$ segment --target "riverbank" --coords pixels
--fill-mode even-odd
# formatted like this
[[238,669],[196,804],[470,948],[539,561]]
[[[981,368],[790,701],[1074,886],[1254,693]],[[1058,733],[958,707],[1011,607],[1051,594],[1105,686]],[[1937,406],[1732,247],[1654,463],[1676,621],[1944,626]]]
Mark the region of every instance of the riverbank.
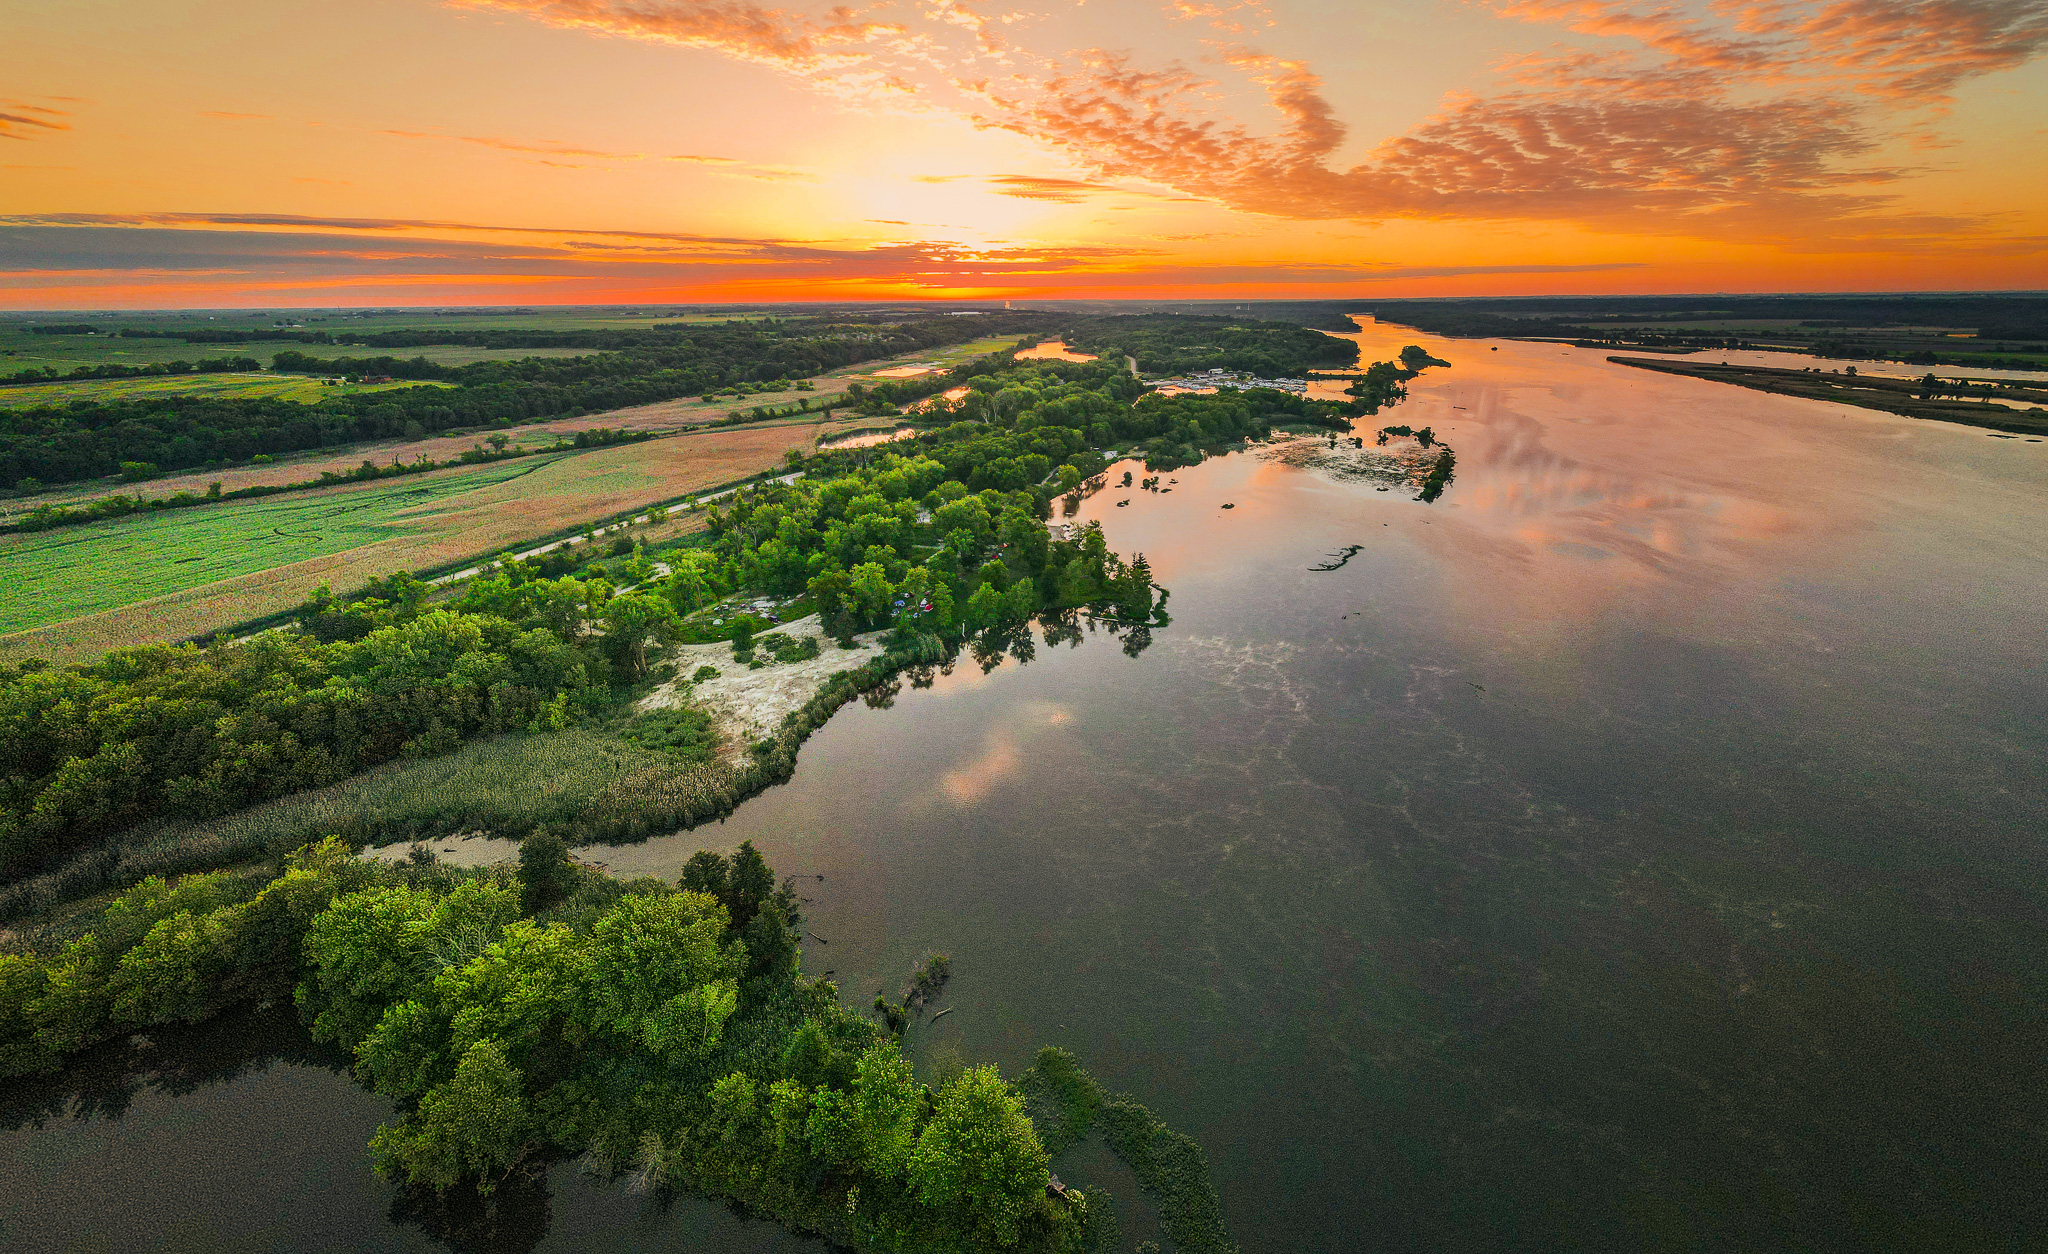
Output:
[[[1606,361],[1634,368],[1707,380],[1782,395],[1830,401],[1912,417],[1946,421],[2003,432],[2048,436],[2048,399],[2048,389],[1975,385],[1966,390],[1980,398],[1975,401],[1926,396],[1920,381],[1829,372],[1611,356]],[[2016,407],[2031,403],[2035,408]]]

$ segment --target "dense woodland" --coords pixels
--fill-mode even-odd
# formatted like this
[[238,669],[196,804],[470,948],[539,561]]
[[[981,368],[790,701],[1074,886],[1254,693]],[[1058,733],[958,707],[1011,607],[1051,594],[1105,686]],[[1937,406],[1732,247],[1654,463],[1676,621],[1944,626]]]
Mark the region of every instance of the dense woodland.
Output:
[[[1020,333],[1045,321],[1040,314],[991,314],[882,326],[831,322],[683,324],[620,331],[475,333],[511,338],[519,348],[564,335],[613,346],[586,356],[482,362],[456,367],[388,358],[313,359],[293,350],[276,355],[276,369],[335,375],[386,375],[452,384],[336,397],[309,404],[273,399],[226,399],[195,396],[81,402],[0,412],[0,484],[71,482],[116,474],[123,463],[148,464],[165,471],[241,462],[253,457],[391,438],[415,438],[452,429],[500,426],[705,394],[752,381],[802,378],[843,366],[997,334]],[[453,332],[436,331],[431,342],[445,342]]]

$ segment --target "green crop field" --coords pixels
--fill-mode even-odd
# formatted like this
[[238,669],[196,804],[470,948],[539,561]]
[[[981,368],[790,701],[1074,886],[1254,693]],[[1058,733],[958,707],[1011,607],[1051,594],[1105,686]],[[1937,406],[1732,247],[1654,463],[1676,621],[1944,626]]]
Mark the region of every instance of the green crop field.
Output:
[[174,395],[200,395],[223,398],[270,398],[310,403],[336,396],[415,386],[450,386],[407,381],[378,384],[349,384],[325,385],[307,376],[239,373],[225,373],[121,379],[63,381],[47,383],[0,386],[0,410],[85,401],[106,402]]
[[377,484],[151,514],[12,537],[0,550],[0,635],[26,630],[318,556],[337,553],[426,527],[438,503],[542,470],[558,458],[546,455]]
[[970,359],[1011,348],[1017,341],[1017,336],[979,339],[968,343],[935,350],[928,354],[917,356],[916,360],[937,362],[950,368]]
[[116,648],[201,635],[291,609],[324,580],[343,592],[359,588],[371,577],[447,568],[533,539],[728,483],[781,465],[788,448],[810,448],[823,423],[754,423],[577,453],[546,454],[493,464],[251,501],[199,506],[42,532],[0,535],[0,663],[35,657],[61,662],[84,660]]

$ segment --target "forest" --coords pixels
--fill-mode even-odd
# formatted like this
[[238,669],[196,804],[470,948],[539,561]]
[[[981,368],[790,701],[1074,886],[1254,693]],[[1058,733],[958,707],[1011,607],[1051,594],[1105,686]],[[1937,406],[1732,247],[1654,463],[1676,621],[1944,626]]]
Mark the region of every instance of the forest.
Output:
[[[57,669],[29,663],[0,675],[0,753],[13,765],[0,784],[0,871],[12,878],[78,857],[120,831],[151,819],[199,821],[275,796],[332,783],[392,757],[438,754],[479,736],[562,727],[615,701],[613,689],[641,681],[652,650],[675,638],[679,616],[737,588],[811,594],[835,632],[893,627],[905,658],[934,656],[967,633],[1020,623],[1042,612],[1094,607],[1137,626],[1158,620],[1156,593],[1141,555],[1126,563],[1091,530],[1074,540],[1052,541],[1041,519],[1104,464],[1088,433],[1119,440],[1146,435],[1177,451],[1270,430],[1259,399],[1129,397],[1140,385],[1109,366],[1055,363],[976,376],[952,421],[899,449],[821,454],[798,481],[753,486],[710,508],[708,542],[670,554],[670,572],[620,596],[606,578],[551,577],[539,563],[497,562],[448,600],[431,601],[427,585],[400,576],[345,599],[322,593],[300,615],[301,631],[263,634],[246,641],[122,650],[86,666]],[[644,818],[638,833],[707,819],[755,786],[704,790]],[[796,744],[768,750],[750,782],[786,775]]]

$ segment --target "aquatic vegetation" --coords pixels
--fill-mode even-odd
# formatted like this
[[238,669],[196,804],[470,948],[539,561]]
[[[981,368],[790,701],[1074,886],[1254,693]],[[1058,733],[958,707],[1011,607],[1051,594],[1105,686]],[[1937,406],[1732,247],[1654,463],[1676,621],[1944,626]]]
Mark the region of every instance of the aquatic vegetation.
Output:
[[1046,1149],[1055,1155],[1076,1144],[1098,1123],[1111,1147],[1132,1169],[1142,1187],[1158,1199],[1162,1221],[1177,1250],[1195,1254],[1236,1254],[1238,1246],[1229,1234],[1201,1146],[1158,1121],[1144,1106],[1127,1096],[1107,1094],[1065,1049],[1046,1047],[1019,1081],[1018,1088],[1026,1096],[1035,1123],[1043,1127]]
[[1449,446],[1439,445],[1440,451],[1433,465],[1421,484],[1421,493],[1419,499],[1425,502],[1433,502],[1441,496],[1455,471],[1455,455]]

